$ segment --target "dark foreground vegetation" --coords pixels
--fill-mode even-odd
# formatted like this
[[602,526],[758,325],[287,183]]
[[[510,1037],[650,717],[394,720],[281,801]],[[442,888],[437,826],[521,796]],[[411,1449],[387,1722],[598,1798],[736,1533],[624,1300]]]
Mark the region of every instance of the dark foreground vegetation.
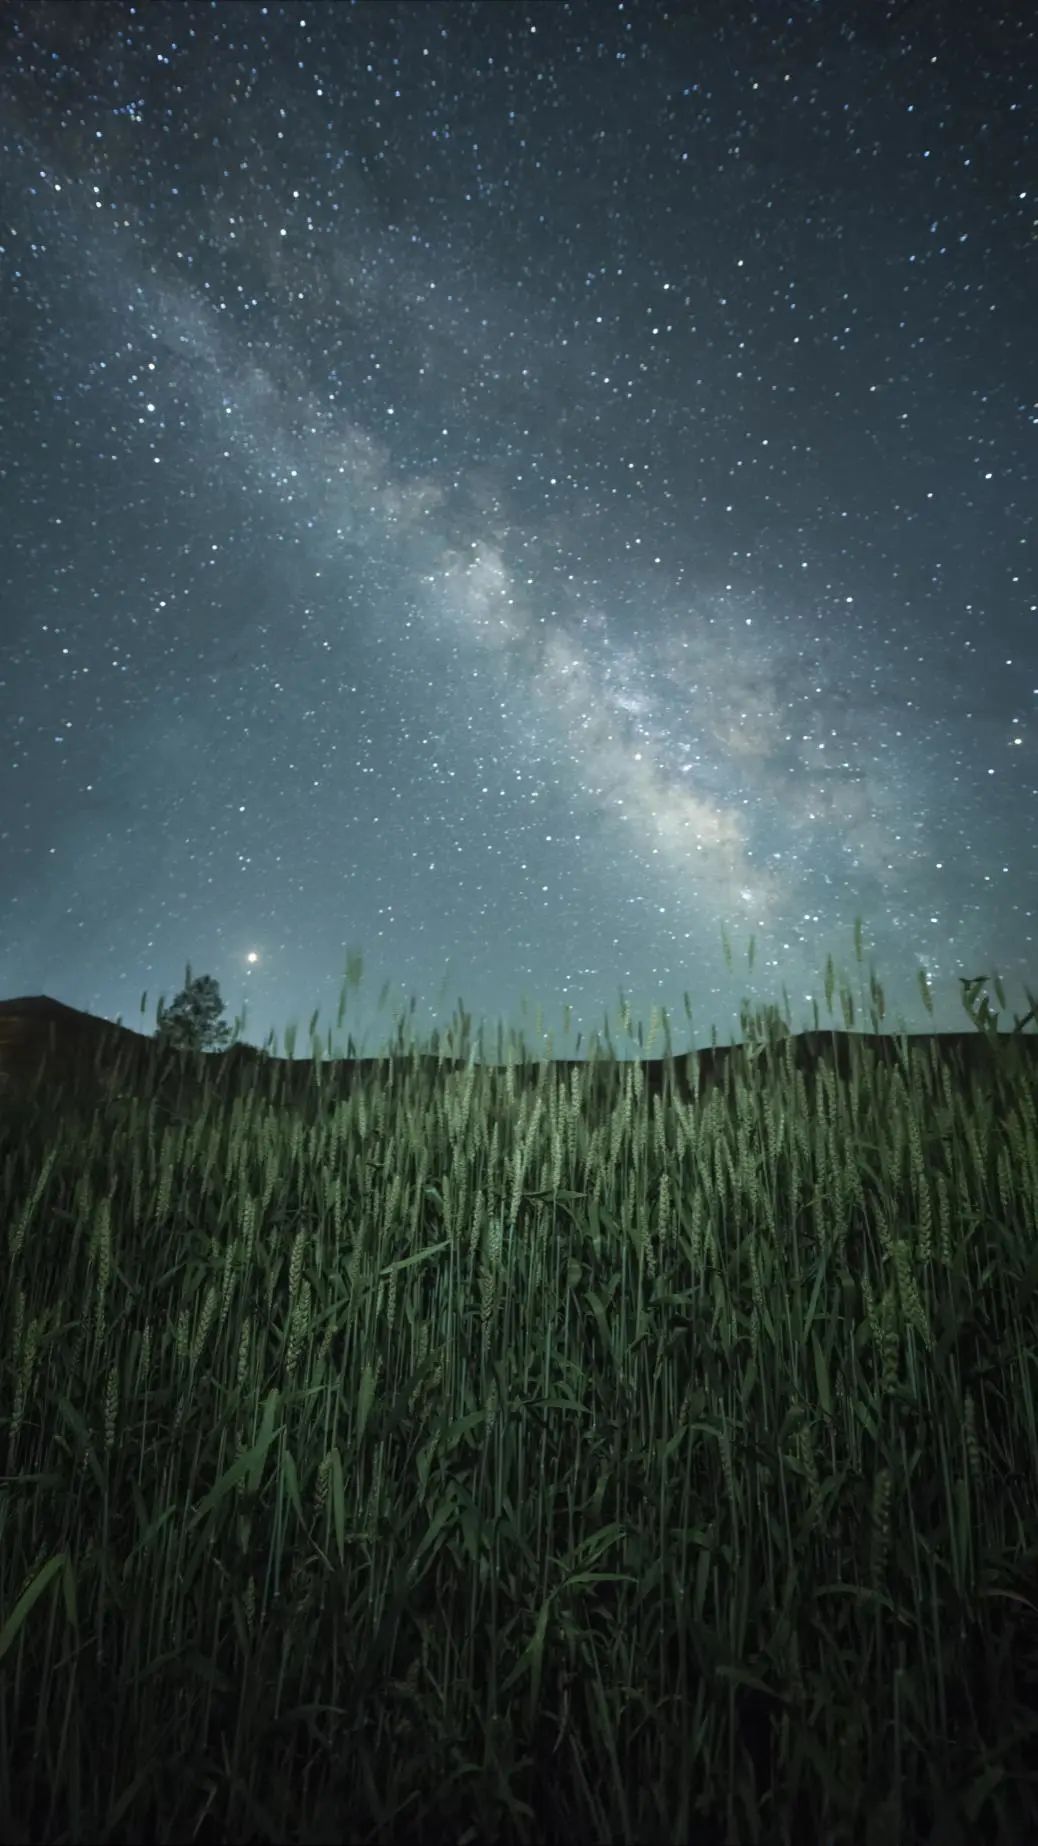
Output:
[[775,1009],[744,1019],[742,1045],[635,1061],[535,1062],[519,1046],[470,1062],[468,1022],[424,1054],[398,1040],[390,1059],[285,1059],[251,1049],[183,1050],[42,999],[0,1002],[0,1838],[4,1841],[456,1841],[824,1842],[826,1846],[1017,1846],[1038,1836],[1038,1042],[1032,1015],[1003,1032],[976,982],[963,982],[969,1032],[911,1036],[883,1031],[883,989],[870,977],[870,1033],[841,987],[843,1029],[791,1034]]

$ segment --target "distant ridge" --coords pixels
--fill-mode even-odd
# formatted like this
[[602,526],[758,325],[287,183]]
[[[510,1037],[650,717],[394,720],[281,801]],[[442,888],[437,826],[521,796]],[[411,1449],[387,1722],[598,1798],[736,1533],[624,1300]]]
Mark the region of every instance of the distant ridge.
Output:
[[[153,1036],[79,1010],[44,994],[0,1000],[0,1100],[22,1092],[37,1077],[51,1090],[73,1086],[75,1099],[94,1104],[117,1073],[120,1092],[132,1092],[137,1086],[170,1102],[185,1103],[198,1095],[200,1078],[228,1097],[244,1089],[257,1089],[277,1102],[328,1101],[391,1066],[393,1075],[412,1069],[412,1054],[394,1049],[375,1056],[322,1060],[318,1081],[310,1053],[292,1058],[265,1054],[260,1048],[242,1043],[197,1055],[160,1045]],[[926,1052],[964,1084],[974,1076],[988,1085],[996,1071],[1038,1073],[1038,1032],[989,1034],[975,1029],[952,1033],[907,1033],[910,1056]],[[902,1064],[901,1034],[827,1030],[787,1034],[777,1050],[761,1052],[762,1076],[771,1057],[785,1057],[784,1044],[791,1041],[794,1066],[812,1081],[823,1063],[845,1079],[867,1052],[885,1065]],[[747,1070],[747,1046],[740,1044],[675,1051],[671,1058],[619,1059],[616,1069],[623,1073],[639,1064],[649,1096],[672,1088],[683,1101],[694,1100],[693,1060],[698,1061],[700,1094]],[[417,1057],[417,1073],[431,1084],[466,1068],[466,1059],[426,1052]],[[617,1079],[601,1047],[588,1086],[596,1091],[615,1088]],[[549,1064],[556,1081],[590,1069],[587,1059],[552,1059]],[[531,1053],[516,1081],[528,1084],[538,1077],[539,1061]]]
[[145,1042],[146,1035],[72,1007],[45,995],[37,995],[0,1000],[0,1048],[5,1042],[4,1022],[23,1022],[42,1031],[52,1025],[59,1034],[90,1034],[125,1033],[129,1039]]

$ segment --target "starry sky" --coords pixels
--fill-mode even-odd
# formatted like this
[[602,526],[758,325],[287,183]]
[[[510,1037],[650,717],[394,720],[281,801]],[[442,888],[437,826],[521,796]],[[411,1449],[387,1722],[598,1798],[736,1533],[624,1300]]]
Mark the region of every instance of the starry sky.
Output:
[[[364,957],[345,1021],[374,1053],[413,994],[415,1029],[448,1024],[459,997],[475,1021],[549,1031],[561,1056],[630,1001],[635,1021],[666,1005],[678,1048],[739,1037],[739,1001],[789,1003],[804,1026],[829,953],[857,993],[872,959],[895,1026],[969,1030],[957,977],[1000,971],[1011,1010],[1038,981],[1038,766],[1034,447],[1038,393],[1038,14],[920,0],[491,4],[13,3],[0,26],[0,996],[43,993],[147,1031],[191,970],[217,978],[231,1020],[247,1002],[246,1038],[333,1020],[348,952]],[[933,980],[934,1020],[917,991],[920,966]]]

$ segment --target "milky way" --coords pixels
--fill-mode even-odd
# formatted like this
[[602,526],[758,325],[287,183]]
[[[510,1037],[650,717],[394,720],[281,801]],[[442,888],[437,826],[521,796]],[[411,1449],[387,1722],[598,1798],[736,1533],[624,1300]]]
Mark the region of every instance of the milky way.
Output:
[[802,1025],[830,952],[859,992],[854,917],[896,1017],[926,1029],[917,971],[929,973],[938,1027],[965,1028],[958,977],[998,969],[1017,1008],[1036,966],[1034,481],[1026,465],[1036,420],[1034,132],[1038,38],[1023,9],[884,6],[246,5],[11,5],[0,18],[0,485],[0,995],[41,992],[137,1025],[141,990],[173,997],[188,962],[218,979],[231,1016],[247,1001],[249,1038],[334,1010],[348,948],[364,954],[364,985],[346,1018],[374,1050],[411,993],[423,1030],[462,1002],[477,1019],[529,1025],[538,1003],[560,1054],[630,999],[636,1020],[665,1005],[684,1044],[688,990],[698,1042],[737,1035],[739,1000],[789,1002]]

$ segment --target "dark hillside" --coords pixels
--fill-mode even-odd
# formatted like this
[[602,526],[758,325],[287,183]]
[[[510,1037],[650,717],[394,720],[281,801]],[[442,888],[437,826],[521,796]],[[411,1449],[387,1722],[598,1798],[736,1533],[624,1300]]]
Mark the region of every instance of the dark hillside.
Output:
[[[0,1000],[0,1100],[24,1097],[37,1077],[46,1093],[92,1106],[108,1091],[155,1095],[173,1107],[186,1106],[201,1084],[228,1098],[255,1088],[283,1103],[297,1104],[348,1095],[354,1085],[386,1070],[386,1060],[370,1057],[326,1061],[319,1066],[319,1079],[310,1057],[276,1058],[242,1043],[220,1052],[188,1053],[159,1046],[154,1038],[72,1008],[46,995]],[[973,1031],[907,1035],[910,1053],[947,1067],[954,1086],[987,1085],[998,1071],[1011,1080],[1021,1070],[1038,1079],[1038,1033],[988,1033]],[[855,1059],[867,1053],[883,1064],[903,1064],[902,1042],[895,1033],[805,1032],[793,1036],[794,1060],[811,1093],[820,1064],[829,1065],[842,1080],[851,1077]],[[682,1101],[693,1097],[694,1060],[698,1062],[700,1093],[737,1076],[748,1067],[745,1047],[736,1044],[640,1061],[648,1095],[665,1093],[671,1083]],[[422,1055],[417,1067],[431,1085],[450,1070],[464,1070],[465,1060]],[[568,1082],[571,1070],[587,1068],[582,1060],[553,1060],[555,1076]],[[607,1068],[593,1080],[596,1094],[615,1081]],[[759,1054],[763,1063],[784,1055],[780,1047]],[[410,1059],[393,1059],[393,1070],[407,1071]],[[526,1081],[534,1081],[538,1066],[526,1065]]]

